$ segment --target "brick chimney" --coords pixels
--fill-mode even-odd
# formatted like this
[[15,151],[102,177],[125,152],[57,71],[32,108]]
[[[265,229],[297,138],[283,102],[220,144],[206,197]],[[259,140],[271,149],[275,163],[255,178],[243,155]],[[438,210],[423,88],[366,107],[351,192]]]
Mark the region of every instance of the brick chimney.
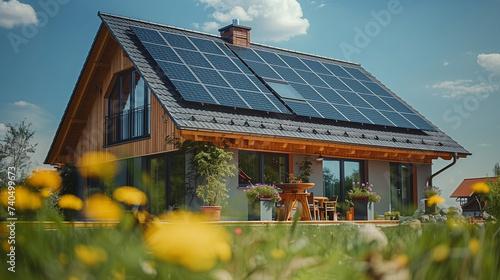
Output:
[[231,43],[238,46],[249,47],[250,45],[250,32],[251,28],[249,27],[239,25],[239,19],[233,19],[233,23],[225,27],[219,29],[220,34],[221,38],[226,39]]

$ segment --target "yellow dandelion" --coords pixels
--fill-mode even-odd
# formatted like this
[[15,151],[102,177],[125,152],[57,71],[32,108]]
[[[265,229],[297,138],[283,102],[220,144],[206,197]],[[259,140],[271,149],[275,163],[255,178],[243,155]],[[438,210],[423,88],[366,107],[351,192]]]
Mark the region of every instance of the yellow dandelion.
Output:
[[471,253],[471,254],[475,256],[479,252],[480,246],[479,240],[476,238],[472,238],[469,242],[469,243],[468,247]]
[[44,198],[47,198],[51,196],[52,195],[52,191],[51,193],[50,189],[46,188],[44,188],[40,191],[40,195]]
[[88,266],[93,267],[97,266],[101,263],[105,262],[107,259],[107,254],[105,250],[99,247],[92,246],[88,246],[79,244],[75,246],[75,254],[78,259],[83,263]]
[[136,219],[141,223],[143,223],[148,222],[152,220],[152,218],[151,214],[146,211],[139,211],[135,210],[133,213]]
[[409,263],[409,259],[407,255],[405,254],[399,254],[394,256],[393,256],[392,260],[396,263],[397,263],[399,267],[406,267]]
[[479,183],[475,183],[472,187],[473,191],[478,194],[483,194],[488,193],[490,189],[489,185],[484,182],[477,182]]
[[118,172],[117,167],[115,163],[117,159],[113,154],[106,152],[90,152],[83,155],[78,163],[78,168],[82,176],[87,177],[91,177],[104,179],[111,178]]
[[58,206],[62,209],[67,209],[74,210],[78,211],[82,209],[83,205],[83,201],[78,197],[72,194],[66,194],[61,197],[58,202]]
[[126,204],[130,206],[139,205],[141,206],[146,204],[147,200],[147,197],[145,193],[136,188],[129,186],[124,186],[118,188],[113,191],[113,198],[114,198],[118,201]]
[[68,257],[66,254],[62,253],[61,252],[58,256],[58,260],[61,265],[66,266],[68,263],[69,262]]
[[444,198],[441,197],[437,195],[434,195],[430,197],[429,198],[427,201],[428,206],[432,206],[439,203],[440,204],[445,202]]
[[107,196],[103,194],[94,194],[86,200],[83,212],[86,218],[93,220],[120,220],[123,213],[123,211],[120,205]]
[[43,169],[39,169],[32,172],[26,179],[26,184],[31,187],[35,188],[39,188],[48,189],[52,192],[58,192],[62,186],[62,179],[58,172],[54,170]]
[[199,215],[183,211],[179,211],[175,213],[163,215],[162,218],[169,223],[163,223],[155,222],[145,231],[145,241],[150,251],[160,260],[170,263],[179,264],[193,271],[207,271],[213,268],[218,260],[223,261],[229,261],[231,257],[230,239],[228,233],[224,228],[215,226],[207,223],[201,223],[205,218]]
[[431,257],[432,261],[436,262],[440,262],[444,261],[448,258],[450,253],[450,249],[448,245],[442,244],[439,245],[433,249]]
[[279,249],[273,249],[271,252],[272,259],[273,258],[279,260],[279,259],[283,259],[286,255],[285,251],[281,249],[277,248]]
[[68,280],[80,280],[78,277],[74,276],[70,276],[69,275]]
[[20,211],[29,210],[37,210],[41,208],[43,203],[41,197],[37,194],[26,188],[21,186],[16,186],[14,191],[9,191],[8,188],[4,188],[0,193],[0,203],[6,207],[14,205],[15,209]]

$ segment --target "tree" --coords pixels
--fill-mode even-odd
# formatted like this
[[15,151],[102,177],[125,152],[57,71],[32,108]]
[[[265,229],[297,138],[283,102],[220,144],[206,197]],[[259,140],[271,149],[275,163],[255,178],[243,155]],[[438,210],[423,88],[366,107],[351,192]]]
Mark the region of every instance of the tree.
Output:
[[22,181],[26,175],[31,164],[30,160],[31,156],[35,151],[37,144],[31,144],[30,142],[32,139],[35,132],[32,128],[32,123],[26,124],[26,120],[24,120],[19,123],[15,124],[6,123],[7,130],[8,129],[4,137],[0,142],[0,184],[4,186],[7,181],[7,171],[8,167],[15,167],[16,173],[16,182],[18,183]]
[[500,177],[500,164],[497,162],[494,167],[493,170],[493,175],[498,177],[499,175]]

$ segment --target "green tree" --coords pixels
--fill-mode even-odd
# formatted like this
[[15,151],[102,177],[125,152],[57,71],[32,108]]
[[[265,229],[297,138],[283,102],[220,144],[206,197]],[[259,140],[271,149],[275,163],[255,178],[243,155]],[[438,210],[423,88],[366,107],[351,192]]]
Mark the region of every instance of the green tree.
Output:
[[26,120],[24,120],[16,124],[6,123],[7,131],[3,139],[0,140],[0,185],[4,186],[7,181],[7,171],[8,167],[14,167],[16,171],[16,183],[22,182],[27,174],[31,164],[30,160],[31,156],[35,151],[37,144],[30,144],[35,132],[32,128],[32,123],[26,124]]
[[500,164],[497,162],[494,167],[493,170],[494,177],[495,176],[500,176]]

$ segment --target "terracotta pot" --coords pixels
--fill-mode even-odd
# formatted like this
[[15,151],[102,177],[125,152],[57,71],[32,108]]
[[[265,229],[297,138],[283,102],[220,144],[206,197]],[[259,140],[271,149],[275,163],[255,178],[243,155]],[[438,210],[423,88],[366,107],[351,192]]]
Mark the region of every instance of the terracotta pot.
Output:
[[209,218],[210,220],[215,221],[220,221],[220,214],[222,207],[220,206],[200,206],[200,212]]

